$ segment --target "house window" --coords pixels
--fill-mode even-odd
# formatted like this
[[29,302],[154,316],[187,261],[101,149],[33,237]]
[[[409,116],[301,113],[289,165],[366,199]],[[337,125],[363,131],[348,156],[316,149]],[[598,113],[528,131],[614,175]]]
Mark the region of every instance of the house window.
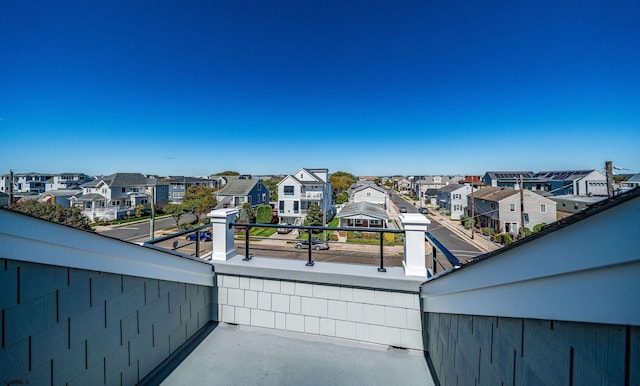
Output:
[[294,201],[294,213],[298,213],[299,211],[299,203],[298,201]]
[[284,213],[284,201],[279,201],[279,211],[280,213]]
[[248,203],[251,204],[252,204],[252,196],[248,196]]
[[546,206],[545,204],[541,204],[540,207],[540,213],[546,213]]
[[368,197],[372,196],[371,195],[370,191],[369,193],[368,191],[366,195],[368,196],[366,197]]
[[126,188],[124,187],[122,187],[121,190],[122,193],[125,193],[126,192]]
[[515,212],[515,205],[514,203],[510,203],[509,206],[509,211],[511,212]]
[[261,187],[262,187],[261,184],[258,184],[258,189],[256,190],[261,191],[262,190]]
[[284,194],[287,195],[294,195],[294,186],[284,186]]

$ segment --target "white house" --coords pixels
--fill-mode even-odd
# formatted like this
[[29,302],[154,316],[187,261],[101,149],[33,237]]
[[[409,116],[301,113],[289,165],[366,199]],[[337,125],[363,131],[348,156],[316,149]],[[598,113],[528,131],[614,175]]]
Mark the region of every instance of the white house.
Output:
[[374,184],[359,184],[354,187],[351,191],[349,201],[355,203],[363,202],[367,202],[380,205],[385,211],[388,207],[388,194],[385,189],[381,188]]
[[438,202],[439,206],[449,211],[451,219],[460,219],[465,213],[468,203],[467,197],[472,191],[476,191],[479,189],[473,188],[467,184],[463,185],[459,184],[450,184],[439,189]]
[[305,218],[309,207],[314,204],[318,204],[328,218],[331,211],[331,204],[332,190],[329,176],[328,169],[313,169],[301,168],[295,174],[285,176],[278,184],[278,214],[280,218],[280,223],[288,224],[301,225]]

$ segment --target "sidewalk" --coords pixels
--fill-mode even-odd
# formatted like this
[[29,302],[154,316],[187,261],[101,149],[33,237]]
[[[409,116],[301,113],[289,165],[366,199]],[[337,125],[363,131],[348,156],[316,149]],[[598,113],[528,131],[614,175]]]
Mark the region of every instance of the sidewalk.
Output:
[[444,215],[433,209],[429,208],[429,216],[433,217],[443,225],[467,242],[472,244],[482,251],[487,251],[488,246],[490,251],[499,249],[502,247],[491,241],[488,241],[486,237],[476,232],[473,239],[471,237],[471,230],[465,229],[461,222],[452,221],[449,217]]

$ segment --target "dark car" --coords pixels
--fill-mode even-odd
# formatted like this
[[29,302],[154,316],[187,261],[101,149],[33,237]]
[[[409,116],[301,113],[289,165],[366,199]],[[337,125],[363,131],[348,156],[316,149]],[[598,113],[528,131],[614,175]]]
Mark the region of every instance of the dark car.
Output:
[[202,241],[212,241],[212,235],[210,231],[201,231],[197,233],[192,233],[186,236],[186,239],[190,241],[196,241],[196,234],[199,234],[199,240]]
[[[329,244],[324,241],[317,239],[312,239],[312,249],[319,250],[328,250],[329,248]],[[300,249],[305,248],[303,249],[308,249],[309,244],[308,240],[300,240],[295,244],[295,248]]]
[[423,214],[427,214],[429,213],[428,209],[424,207],[420,207],[418,210],[418,212]]
[[400,206],[399,210],[401,214],[402,213],[407,213],[407,207],[405,206]]

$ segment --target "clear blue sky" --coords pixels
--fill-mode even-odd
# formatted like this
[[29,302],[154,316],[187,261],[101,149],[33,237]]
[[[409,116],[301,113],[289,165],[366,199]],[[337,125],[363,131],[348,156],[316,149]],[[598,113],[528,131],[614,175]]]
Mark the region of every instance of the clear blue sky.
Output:
[[135,172],[165,175],[203,175],[230,169],[249,174],[292,173],[300,167],[325,167],[361,175],[414,174],[481,174],[488,170],[602,169],[607,159],[633,172],[640,172],[640,1],[385,1],[212,1],[4,1],[0,9],[0,171],[81,172],[92,174]]

